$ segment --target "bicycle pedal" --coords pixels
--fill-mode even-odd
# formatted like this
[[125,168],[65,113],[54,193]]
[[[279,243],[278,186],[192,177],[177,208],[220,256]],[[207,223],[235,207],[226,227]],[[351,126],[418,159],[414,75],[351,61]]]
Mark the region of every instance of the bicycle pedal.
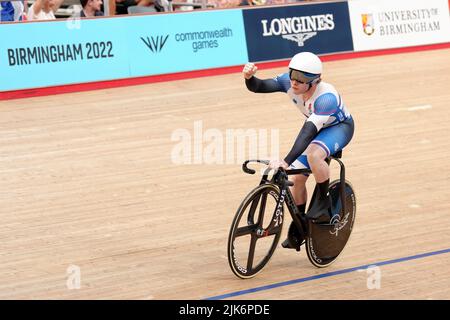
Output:
[[295,249],[297,252],[301,251],[301,247],[305,241],[304,241],[299,244],[298,243],[298,242],[293,246],[289,240],[290,239],[285,239],[281,244],[283,248],[290,249]]
[[293,249],[293,248],[290,243],[288,239],[286,239],[281,243],[283,244],[281,244],[283,248],[289,249]]
[[296,251],[299,251],[300,250],[298,245],[293,246],[289,241],[287,238],[282,244],[281,244],[283,248],[288,249],[296,249]]

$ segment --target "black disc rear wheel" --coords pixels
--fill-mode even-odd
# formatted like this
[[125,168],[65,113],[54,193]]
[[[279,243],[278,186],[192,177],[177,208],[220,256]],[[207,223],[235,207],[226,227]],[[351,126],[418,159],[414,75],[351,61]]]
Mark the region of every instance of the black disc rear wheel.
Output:
[[356,215],[356,199],[353,187],[348,181],[345,181],[345,213],[342,209],[340,186],[340,180],[335,180],[329,185],[329,190],[332,201],[332,212],[333,216],[330,223],[316,223],[310,221],[308,226],[309,232],[306,242],[306,249],[308,258],[313,265],[320,268],[329,266],[337,259],[345,247],[349,239],[352,230]]

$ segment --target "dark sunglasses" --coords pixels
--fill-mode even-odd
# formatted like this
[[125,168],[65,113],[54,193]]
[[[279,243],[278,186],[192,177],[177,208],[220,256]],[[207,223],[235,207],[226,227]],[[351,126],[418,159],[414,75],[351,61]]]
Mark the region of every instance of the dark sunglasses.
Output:
[[320,75],[312,74],[304,72],[294,69],[289,69],[289,76],[290,80],[294,80],[302,84],[307,84],[311,83],[314,79],[316,79],[320,77]]

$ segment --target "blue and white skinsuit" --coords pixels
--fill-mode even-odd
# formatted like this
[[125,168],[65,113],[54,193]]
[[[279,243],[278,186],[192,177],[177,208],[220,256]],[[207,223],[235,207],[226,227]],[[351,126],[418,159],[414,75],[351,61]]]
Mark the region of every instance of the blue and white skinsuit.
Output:
[[253,92],[263,93],[278,92],[286,92],[290,98],[304,116],[307,118],[290,152],[284,159],[291,169],[310,168],[305,154],[304,153],[308,145],[312,143],[322,147],[328,156],[333,155],[344,148],[351,141],[354,131],[354,123],[351,115],[345,105],[341,97],[332,85],[322,81],[318,83],[315,92],[308,100],[304,101],[302,95],[297,95],[293,92],[288,72],[271,79],[262,80],[255,77],[245,80],[248,89]]

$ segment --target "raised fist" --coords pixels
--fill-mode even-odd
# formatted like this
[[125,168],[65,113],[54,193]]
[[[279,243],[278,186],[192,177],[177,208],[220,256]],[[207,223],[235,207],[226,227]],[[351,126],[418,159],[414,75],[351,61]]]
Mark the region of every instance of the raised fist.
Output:
[[247,63],[244,67],[242,72],[243,72],[245,78],[248,79],[249,79],[256,74],[257,69],[258,69],[256,65],[252,63]]

